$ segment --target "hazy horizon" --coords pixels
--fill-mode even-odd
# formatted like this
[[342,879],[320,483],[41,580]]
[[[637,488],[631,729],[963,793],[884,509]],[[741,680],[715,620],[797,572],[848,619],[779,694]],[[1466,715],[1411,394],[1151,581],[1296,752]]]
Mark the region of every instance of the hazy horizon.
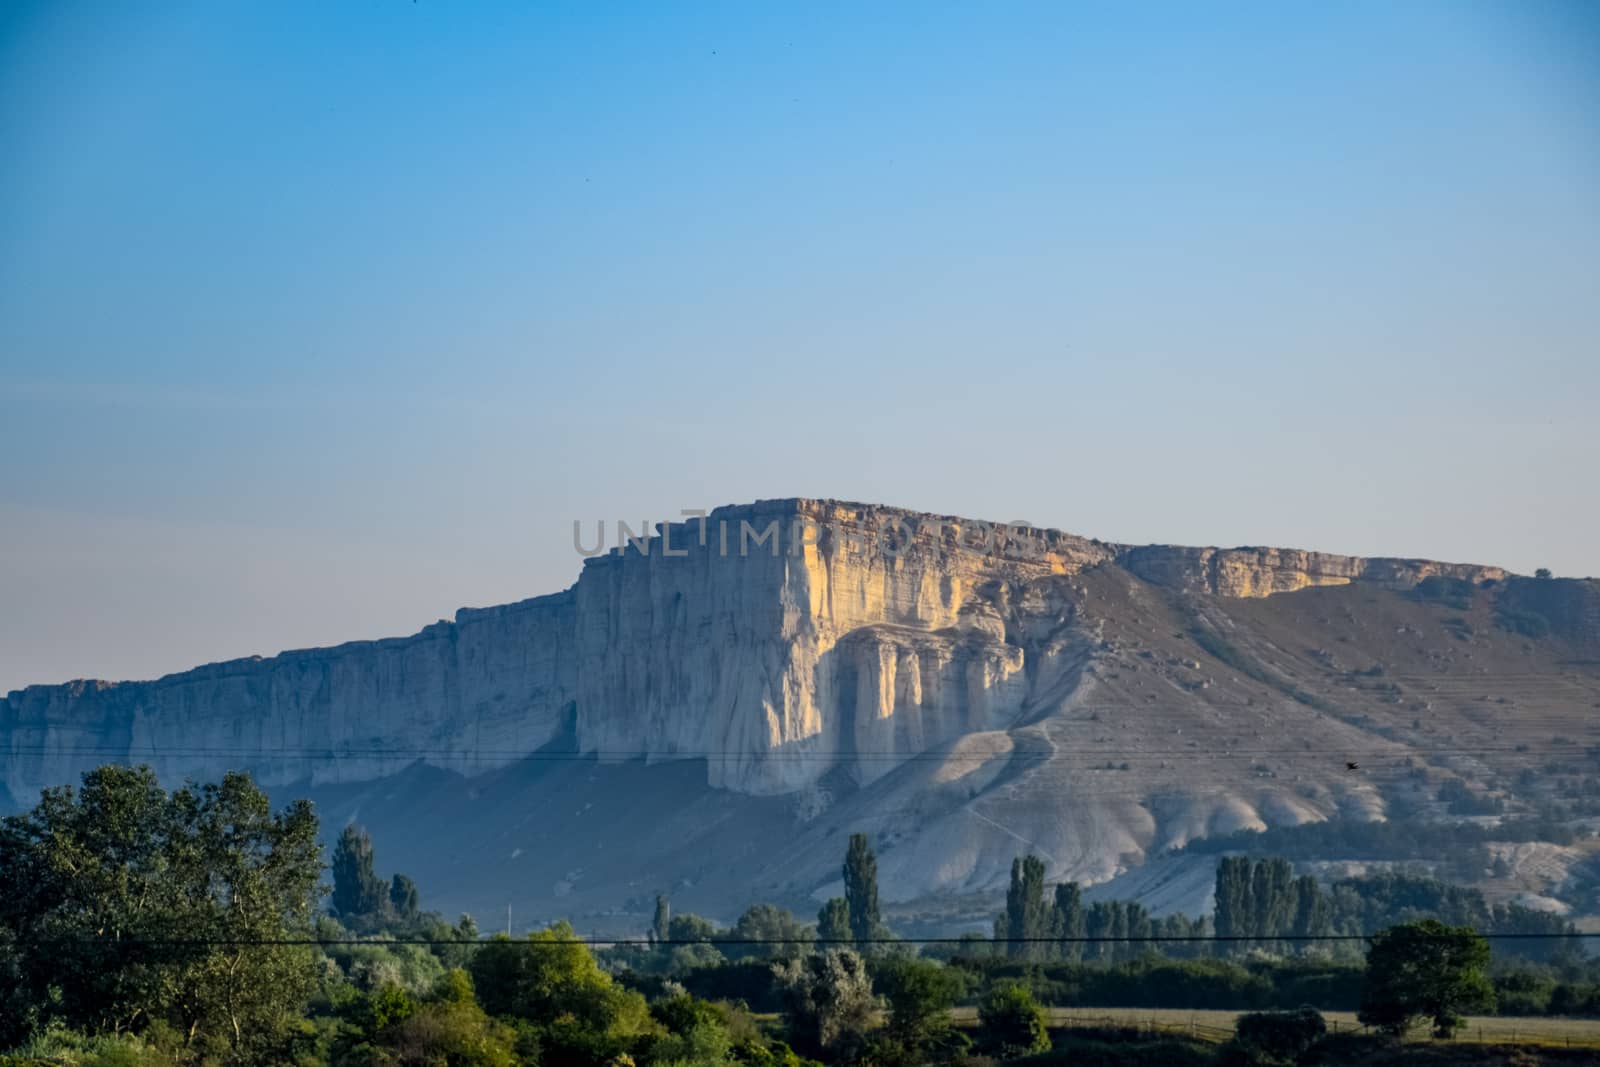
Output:
[[586,8],[424,3],[337,9],[10,5],[0,19],[0,472],[0,691],[76,678],[138,679],[241,656],[410,633],[456,610],[558,591],[576,579],[572,520],[667,519],[682,509],[788,496],[829,497],[1034,524],[1125,543],[1251,544],[1600,574],[1594,398],[1600,386],[1600,18],[1584,3],[1183,7],[635,8],[619,18]]

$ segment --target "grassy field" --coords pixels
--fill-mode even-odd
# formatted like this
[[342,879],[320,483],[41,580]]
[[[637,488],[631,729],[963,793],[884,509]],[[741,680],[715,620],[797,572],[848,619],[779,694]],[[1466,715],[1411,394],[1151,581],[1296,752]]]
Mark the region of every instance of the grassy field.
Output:
[[[1231,1036],[1238,1012],[1206,1010],[1083,1008],[1051,1008],[1050,1015],[1051,1026],[1101,1026],[1134,1027],[1187,1035],[1220,1043]],[[1568,1019],[1564,1017],[1469,1017],[1468,1024],[1456,1040],[1488,1044],[1517,1043],[1600,1048],[1600,1019]],[[1330,1029],[1340,1032],[1362,1029],[1353,1012],[1323,1012]],[[951,1013],[958,1026],[976,1026],[976,1008],[959,1006]],[[1432,1040],[1426,1028],[1419,1028],[1409,1038],[1420,1042]]]

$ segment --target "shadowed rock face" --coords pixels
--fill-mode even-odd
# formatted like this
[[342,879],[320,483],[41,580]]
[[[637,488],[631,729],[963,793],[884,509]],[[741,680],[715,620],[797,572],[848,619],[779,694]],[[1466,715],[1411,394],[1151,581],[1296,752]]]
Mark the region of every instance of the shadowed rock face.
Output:
[[0,701],[0,781],[19,800],[107,759],[146,759],[167,775],[207,775],[244,765],[268,782],[366,780],[420,760],[469,773],[507,764],[572,729],[580,750],[603,758],[706,756],[710,785],[751,793],[800,790],[841,765],[862,782],[881,776],[898,760],[977,730],[998,729],[1063,692],[1062,662],[1079,663],[1088,648],[1070,593],[1040,580],[1113,564],[1157,585],[1239,598],[1361,580],[1406,587],[1433,573],[1478,580],[1505,577],[1499,569],[1265,549],[1127,548],[1051,531],[994,529],[968,520],[828,501],[782,500],[721,509],[638,544],[589,560],[572,590],[497,608],[463,611],[412,636],[225,662],[143,683],[81,682],[20,690]]
[[[500,607],[466,611],[411,636],[221,663],[152,681],[29,687],[0,700],[0,783],[17,803],[109,760],[147,761],[170,779],[245,767],[269,784],[342,796],[377,835],[400,802],[383,782],[418,762],[466,776],[428,778],[439,804],[414,804],[390,831],[407,869],[439,884],[517,885],[536,914],[540,900],[601,909],[677,881],[698,886],[715,908],[718,873],[688,861],[706,818],[746,844],[736,891],[792,900],[827,891],[846,830],[874,832],[888,900],[994,891],[1021,850],[1044,855],[1052,877],[1101,882],[1194,837],[1334,817],[1379,818],[1407,788],[1420,797],[1444,776],[1503,782],[1548,754],[1514,754],[1496,739],[1519,713],[1581,746],[1594,731],[1600,583],[1509,578],[1497,568],[1254,548],[1125,547],[1068,535],[833,501],[780,500],[724,509],[587,561],[571,590]],[[579,864],[567,854],[617,790],[635,791],[596,843],[614,858]],[[592,770],[528,779],[522,761],[549,745],[593,756]],[[536,840],[517,798],[572,807],[556,838]],[[688,794],[686,774],[725,793],[767,798],[729,807]],[[1426,578],[1446,579],[1448,604],[1431,601]],[[432,807],[452,812],[449,825],[430,823]],[[1346,753],[1369,769],[1348,774]]]

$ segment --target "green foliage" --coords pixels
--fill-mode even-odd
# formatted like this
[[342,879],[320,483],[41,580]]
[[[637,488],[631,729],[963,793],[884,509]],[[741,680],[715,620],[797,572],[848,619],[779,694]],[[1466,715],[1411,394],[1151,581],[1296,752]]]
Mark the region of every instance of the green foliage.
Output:
[[1552,1000],[1559,984],[1553,977],[1538,972],[1524,966],[1494,974],[1492,980],[1495,991],[1497,1009],[1501,1014],[1520,1016],[1544,1015],[1550,1012]]
[[1362,1022],[1390,1034],[1401,1035],[1416,1018],[1430,1019],[1436,1036],[1448,1038],[1462,1025],[1462,1013],[1493,1008],[1494,990],[1486,974],[1490,958],[1489,944],[1471,927],[1452,927],[1430,919],[1392,926],[1373,937],[1367,963],[1366,987],[1359,1015]]
[[1240,1010],[1292,1009],[1309,1001],[1329,1010],[1354,1010],[1359,1006],[1363,985],[1362,966],[1317,959],[1280,960],[1260,958],[1244,962],[1215,959],[1175,960],[1150,956],[1117,965],[1059,963],[1040,966],[1006,960],[963,958],[952,966],[968,976],[968,988],[976,988],[980,998],[1000,982],[1024,980],[1042,1002],[1065,1007],[1111,1007]]
[[762,944],[724,946],[725,953],[731,958],[758,956],[770,958],[788,958],[800,955],[808,950],[813,939],[812,932],[789,911],[770,904],[756,904],[746,909],[726,934],[731,941],[760,941]]
[[678,945],[671,948],[666,961],[666,972],[672,974],[682,974],[688,971],[716,966],[724,962],[726,958],[720,950],[711,944],[703,943]]
[[217,784],[187,785],[168,795],[149,768],[106,767],[85,774],[81,790],[49,788],[32,811],[0,821],[0,926],[12,940],[5,965],[15,979],[0,1041],[15,1043],[51,1024],[97,1034],[144,1031],[160,1020],[171,1024],[195,1048],[216,1048],[236,1057],[259,1055],[293,1026],[315,985],[315,954],[303,946],[267,943],[307,935],[320,866],[316,818],[304,801],[275,814],[248,776],[230,773]]
[[392,877],[389,889],[388,898],[391,910],[396,917],[403,921],[413,921],[420,913],[419,895],[416,885],[408,876],[398,873]]
[[1294,1067],[1327,1032],[1326,1022],[1320,1013],[1310,1007],[1294,1011],[1253,1013],[1240,1016],[1236,1023],[1235,1035],[1223,1053],[1222,1062],[1264,1067]]
[[351,945],[328,946],[329,957],[338,963],[348,979],[357,989],[368,991],[391,985],[419,995],[432,987],[445,970],[438,958],[425,947],[406,943],[396,943],[385,936]]
[[1275,949],[1279,947],[1269,940],[1275,936],[1313,933],[1317,931],[1296,929],[1297,921],[1311,924],[1319,921],[1318,887],[1314,881],[1295,881],[1289,861],[1279,858],[1253,860],[1247,857],[1226,857],[1219,862],[1216,875],[1214,923],[1217,937],[1252,939],[1235,943],[1229,949],[1236,953],[1257,949]]
[[[1326,890],[1310,877],[1292,878],[1290,864],[1279,858],[1257,860],[1242,856],[1228,856],[1217,867],[1215,924],[1218,936],[1250,939],[1232,946],[1235,955],[1259,948],[1287,955],[1292,945],[1273,938],[1324,936],[1330,934],[1360,935],[1397,923],[1428,917],[1498,933],[1563,935],[1574,932],[1570,922],[1558,916],[1513,905],[1491,905],[1478,890],[1453,885],[1430,878],[1389,871],[1336,881]],[[1576,951],[1576,940],[1558,937],[1511,943],[1507,950],[1532,958],[1550,958]],[[1299,950],[1306,953],[1322,951],[1316,943],[1307,942]]]
[[[1152,952],[1151,937],[1190,937],[1198,930],[1198,924],[1181,915],[1153,918],[1141,903],[1130,901],[1098,901],[1084,909],[1080,887],[1075,882],[1058,885],[1049,904],[1044,896],[1044,864],[1038,857],[1030,855],[1014,859],[1005,912],[995,919],[995,948],[1010,958],[1041,963],[1082,958],[1085,952],[1103,962],[1121,962]],[[1190,950],[1178,943],[1167,950],[1179,956]]]
[[733,1041],[728,1028],[725,1014],[714,1005],[685,994],[679,994],[651,1005],[651,1015],[667,1032],[648,1041],[645,1057],[650,1064],[702,1067],[724,1067],[735,1062]]
[[59,1029],[48,1031],[30,1040],[9,1054],[0,1054],[0,1067],[174,1067],[178,1062],[170,1051],[159,1044],[138,1036],[125,1034],[88,1037],[78,1033]]
[[[1393,872],[1321,886],[1281,858],[1225,857],[1217,871],[1218,928],[1282,953],[1295,935],[1391,928],[1374,940],[1367,970],[1321,958],[1169,959],[1138,940],[1205,930],[1184,916],[1153,917],[1135,901],[1085,902],[1073,882],[1047,889],[1040,859],[1019,857],[997,934],[1017,938],[1107,937],[1083,964],[1071,947],[1043,941],[1032,951],[996,956],[981,937],[949,965],[879,952],[870,967],[851,949],[806,956],[813,933],[784,908],[756,903],[723,933],[698,915],[673,916],[660,896],[652,932],[687,944],[611,948],[605,966],[628,969],[617,982],[564,923],[517,942],[503,937],[481,947],[470,916],[453,926],[419,909],[417,887],[403,875],[369,882],[371,843],[354,827],[342,840],[346,886],[377,890],[376,911],[310,920],[319,874],[315,819],[305,804],[274,814],[246,777],[165,793],[148,770],[105,769],[85,777],[84,789],[48,791],[35,811],[0,822],[0,1030],[0,1046],[20,1044],[0,1067],[226,1067],[288,1063],[300,1067],[510,1067],[513,1063],[590,1067],[809,1067],[793,1049],[770,1039],[752,1012],[786,1010],[790,1038],[801,1052],[866,1067],[970,1063],[971,1041],[948,1021],[951,1004],[975,994],[984,1053],[1039,1063],[1200,1063],[1194,1043],[1073,1034],[1048,1053],[1040,1005],[1234,1009],[1361,1008],[1365,1020],[1393,1031],[1423,1016],[1443,1035],[1498,996],[1502,1011],[1600,1015],[1600,965],[1589,964],[1559,935],[1543,949],[1551,965],[1522,962],[1484,978],[1488,952],[1473,930],[1409,921],[1421,917],[1506,933],[1570,933],[1560,917],[1489,903],[1477,891]],[[1284,1065],[1327,1050],[1316,1014],[1280,1011],[1245,1016],[1219,1063]],[[845,861],[846,892],[819,913],[820,935],[856,941],[861,912],[872,918],[871,938],[885,936],[876,902],[876,860],[858,834]],[[314,931],[327,949],[270,944]],[[731,962],[710,942],[717,937],[767,943],[730,947]],[[1164,954],[1207,952],[1210,946],[1163,945]],[[425,947],[407,938],[472,941]]]
[[874,1037],[866,1059],[882,1066],[948,1063],[963,1057],[972,1045],[970,1039],[952,1026],[949,1011],[966,990],[965,972],[925,960],[898,959],[881,962],[876,968],[875,983],[888,1007],[887,1026]]
[[430,1067],[435,1064],[450,1067],[512,1067],[520,1061],[514,1052],[515,1035],[512,1029],[489,1018],[476,1001],[469,975],[457,968],[442,975],[428,996],[418,1001],[392,984],[349,1001],[343,1011],[348,1027],[333,1048],[333,1067]]
[[785,1009],[785,997],[769,962],[751,958],[688,971],[676,975],[676,981],[691,994],[710,1001],[740,1001],[749,1005],[752,1010],[767,1013],[776,1013]]
[[1099,940],[1092,946],[1096,958],[1106,962],[1113,962],[1131,959],[1151,951],[1150,945],[1138,940],[1118,940],[1123,939],[1147,939],[1155,935],[1155,924],[1143,905],[1133,901],[1097,901],[1090,906],[1086,914],[1086,937]]
[[836,944],[846,942],[852,939],[849,910],[846,900],[841,897],[834,897],[825,902],[818,914],[817,939],[825,944]]
[[1044,901],[1044,886],[1045,866],[1040,858],[1031,854],[1013,860],[1006,904],[1004,932],[1009,942],[1009,954],[1015,958],[1030,959],[1046,959],[1048,945],[1030,943],[1048,935],[1049,918]]
[[676,942],[709,942],[715,938],[717,931],[714,923],[698,915],[690,913],[671,917],[668,927],[668,940]]
[[1057,947],[1053,957],[1073,961],[1081,959],[1084,947],[1080,939],[1086,936],[1086,918],[1083,907],[1081,889],[1075,881],[1056,885],[1049,927],[1051,936],[1066,939]]
[[610,975],[600,969],[587,946],[577,941],[572,927],[563,921],[517,942],[500,935],[480,948],[470,964],[470,974],[484,1009],[495,1016],[512,1016],[521,1019],[551,1062],[600,1065],[610,1063],[653,1026],[642,995],[616,985]]
[[949,1026],[949,1010],[964,993],[966,984],[960,971],[925,960],[895,960],[886,962],[879,969],[877,981],[889,1010],[888,1029],[898,1038],[908,1041],[920,1041],[930,1034]]
[[344,827],[336,844],[332,859],[332,871],[334,882],[331,906],[334,913],[346,919],[383,915],[389,902],[387,887],[374,871],[374,850],[369,836],[364,829],[354,825]]
[[864,948],[881,933],[882,923],[878,896],[876,859],[866,834],[856,833],[851,835],[843,870],[844,896],[847,908],[850,932],[857,945]]
[[860,955],[848,949],[834,949],[801,958],[773,964],[773,974],[788,1006],[788,1022],[793,1043],[804,1052],[848,1060],[861,1046],[878,1006],[865,963]]
[[995,985],[980,1004],[978,1011],[980,1026],[977,1045],[980,1049],[999,1058],[1010,1059],[1042,1051],[1049,1047],[1045,1013],[1026,984],[1014,980]]

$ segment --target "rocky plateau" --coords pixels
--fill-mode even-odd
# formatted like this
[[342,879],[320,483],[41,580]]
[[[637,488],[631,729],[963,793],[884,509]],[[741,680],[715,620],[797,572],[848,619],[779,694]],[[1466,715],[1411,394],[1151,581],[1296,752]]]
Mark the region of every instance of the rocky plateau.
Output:
[[[105,761],[149,762],[169,781],[243,767],[280,795],[313,795],[331,827],[355,818],[371,828],[384,866],[411,872],[443,907],[626,926],[657,890],[724,918],[755,899],[805,906],[832,891],[847,832],[865,829],[878,841],[885,899],[933,924],[964,915],[1003,887],[1012,858],[1024,850],[1045,856],[1051,880],[1072,878],[1192,909],[1205,878],[1156,863],[1197,837],[1334,819],[1451,817],[1438,798],[1445,783],[1513,816],[1600,790],[1600,581],[1519,577],[1494,567],[1272,549],[1117,545],[1051,531],[833,501],[788,499],[725,508],[627,540],[587,560],[575,585],[561,593],[457,614],[414,635],[214,664],[151,681],[32,686],[0,698],[0,799],[15,807]],[[1552,879],[1565,878],[1590,847],[1583,842],[1560,854],[1526,848]],[[1506,893],[1546,893],[1531,869],[1504,874]]]

